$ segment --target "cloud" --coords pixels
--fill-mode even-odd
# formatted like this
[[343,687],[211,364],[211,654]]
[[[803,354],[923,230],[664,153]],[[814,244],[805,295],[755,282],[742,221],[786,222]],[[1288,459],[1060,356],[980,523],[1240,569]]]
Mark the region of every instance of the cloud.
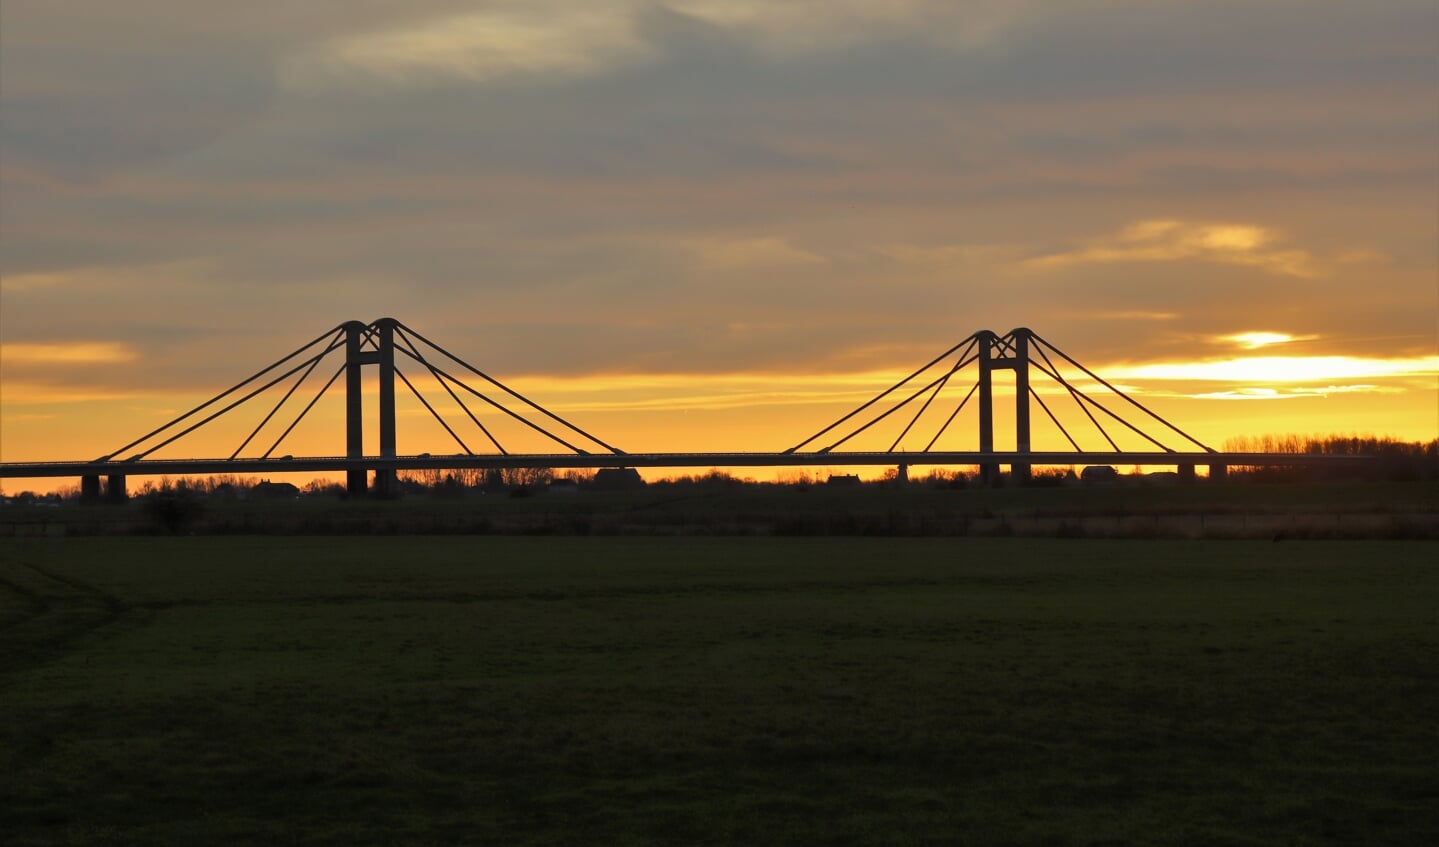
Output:
[[795,247],[780,237],[758,237],[738,240],[716,239],[697,242],[692,245],[702,267],[712,270],[727,270],[757,268],[777,268],[823,264],[826,260],[818,255]]
[[1342,379],[1422,377],[1439,376],[1439,355],[1404,358],[1370,358],[1347,356],[1257,356],[1222,360],[1181,362],[1153,362],[1145,364],[1116,365],[1105,370],[1106,376],[1135,380],[1222,381],[1251,384],[1260,383],[1290,384]]
[[1220,336],[1215,340],[1221,343],[1237,345],[1245,349],[1256,349],[1273,345],[1317,340],[1320,336],[1314,335],[1302,335],[1298,336],[1286,333],[1263,331],[1250,331]]
[[64,404],[81,404],[130,399],[147,396],[147,392],[118,388],[88,385],[61,385],[33,382],[24,382],[7,379],[5,384],[4,405],[7,409],[5,417],[6,421],[25,419],[37,420],[54,417],[50,415],[22,415],[8,410],[17,408]]
[[1312,388],[1288,388],[1284,389],[1264,388],[1242,388],[1226,391],[1174,396],[1186,396],[1196,399],[1227,400],[1279,400],[1326,396],[1338,394],[1400,393],[1400,389],[1388,388],[1367,384],[1359,385],[1334,385]]
[[280,74],[289,87],[313,90],[362,78],[381,83],[408,86],[457,81],[487,83],[526,77],[560,80],[598,75],[661,61],[688,47],[725,45],[733,51],[779,59],[828,54],[886,41],[906,41],[936,49],[967,49],[989,43],[1013,26],[1033,16],[1035,4],[1027,2],[971,2],[961,8],[934,0],[896,0],[881,4],[849,0],[797,0],[780,4],[755,0],[613,0],[600,4],[548,0],[502,0],[480,10],[445,14],[424,19],[394,21],[371,31],[332,36],[286,59]]
[[527,1],[494,4],[484,10],[443,17],[364,34],[333,38],[290,60],[282,73],[288,83],[306,89],[355,74],[390,83],[419,83],[447,78],[484,82],[519,75],[566,77],[589,75],[647,59],[652,51],[635,28],[632,9],[596,5]]
[[900,264],[923,266],[956,267],[983,267],[998,268],[1016,259],[1027,250],[1023,245],[1011,244],[962,244],[922,245],[898,243],[881,245],[872,248],[874,252]]
[[1179,313],[1170,311],[1120,310],[1091,313],[1090,317],[1102,320],[1137,321],[1173,321],[1180,317]]
[[1314,258],[1306,251],[1273,246],[1279,237],[1274,230],[1257,225],[1236,223],[1198,223],[1161,219],[1140,221],[1129,225],[1116,234],[1101,237],[1082,243],[1072,250],[1028,259],[1022,263],[1026,267],[1041,270],[1080,264],[1145,263],[1197,261],[1251,266],[1275,274],[1310,278],[1317,274]]
[[12,294],[63,285],[67,275],[54,273],[15,273],[0,276],[0,292],[8,292]]
[[1307,350],[1377,357],[1423,353],[1432,337],[1434,149],[1433,2],[1320,0],[1218,4],[1180,0],[1075,0],[1071,3],[649,0],[604,2],[261,0],[226,7],[170,0],[5,2],[0,254],[6,341],[126,340],[146,361],[116,376],[132,386],[218,388],[338,320],[393,314],[500,373],[853,369],[912,365],[973,329],[1032,325],[1087,361],[1187,361],[1236,329],[1298,327],[1324,336]]
[[71,365],[75,366],[129,362],[138,357],[136,351],[127,344],[109,342],[70,342],[66,343],[14,343],[0,344],[0,361],[7,365]]

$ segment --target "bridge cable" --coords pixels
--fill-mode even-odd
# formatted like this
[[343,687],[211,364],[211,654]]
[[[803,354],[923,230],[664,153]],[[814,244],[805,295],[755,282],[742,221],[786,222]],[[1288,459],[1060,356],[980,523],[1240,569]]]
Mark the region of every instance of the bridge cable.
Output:
[[397,366],[394,370],[395,375],[399,377],[416,397],[468,455],[475,455],[472,451],[441,416],[421,394]]
[[[1043,367],[1036,364],[1035,366],[1071,389],[1077,398],[1089,403],[1109,415],[1109,416],[1163,451],[1171,453],[1177,452],[1142,430],[1126,419],[1120,416],[1098,401],[1070,385],[1057,372],[1053,373],[1045,372]],[[1117,452],[1122,452],[1104,430],[1100,427],[1101,431]],[[1094,423],[1099,426],[1097,419]]]
[[1049,359],[1042,347],[1035,345],[1034,349],[1044,360],[1049,367],[1049,371],[1033,362],[1035,368],[1048,375],[1065,388],[1078,407],[1092,423],[1115,452],[1121,452],[1117,445],[1105,429],[1088,409],[1083,394],[1059,376],[1059,370]]
[[[950,348],[897,383],[808,438],[783,452],[793,453],[844,423],[878,402],[963,347],[972,346],[976,343],[976,336],[972,334]],[[966,356],[970,350],[966,348],[961,357]],[[830,448],[844,442],[838,442]],[[827,449],[819,452],[828,452]]]
[[[915,391],[903,400],[838,441],[819,451],[821,453],[830,453],[837,447],[846,442],[905,406],[921,394],[933,388],[936,384],[947,380],[952,371],[933,380]],[[958,370],[977,358],[977,355],[968,359],[963,360],[953,370]]]
[[162,448],[232,410],[310,365],[312,361],[323,357],[337,348],[339,344],[332,344],[329,348],[311,359],[307,360],[236,401],[177,434],[154,446],[124,461],[131,461],[138,460]]
[[[454,391],[446,380],[440,376],[437,368],[423,358],[409,337],[401,331],[400,336],[402,341],[410,348],[410,355],[426,367],[437,381],[502,455],[509,455],[490,431],[475,415],[458,395]],[[466,448],[470,455],[474,454]]]
[[939,429],[931,440],[926,446],[923,452],[928,453],[933,446],[939,439],[947,429],[954,419],[965,406],[978,389],[979,383],[977,379],[969,391],[950,415],[943,425]]
[[227,459],[234,460],[273,417],[295,392],[309,377],[318,365],[329,352],[333,352],[333,348],[313,361],[309,367],[289,389],[233,453]]
[[[123,446],[107,455],[102,461],[108,461],[110,457],[117,455],[144,442],[206,408],[288,361],[328,337],[337,335],[343,337],[343,327],[337,327],[319,336],[288,355],[249,377],[227,390],[185,413],[175,418],[153,431]],[[336,342],[332,340],[326,352],[336,348]]]
[[281,434],[260,458],[264,459],[268,458],[280,444],[301,421],[348,367],[348,362],[341,364],[339,368],[299,414],[295,419]]
[[[579,454],[587,455],[589,451],[584,450],[573,445],[477,390],[435,365],[428,364],[436,375],[447,379],[495,408],[562,445]],[[422,358],[402,348],[398,348],[404,354],[419,361],[423,364],[427,364]],[[615,454],[622,454],[616,450]]]
[[893,452],[922,416],[946,385],[950,377],[960,369],[961,365],[957,363],[944,377],[925,401],[908,424],[891,445],[887,452]]
[[1058,428],[1076,451],[1080,453],[1085,452],[1070,435],[1065,427],[1063,426],[1038,393],[1031,385],[1028,388],[1029,393],[1039,404],[1051,420]]
[[[540,413],[617,455],[623,455],[624,451],[619,450],[524,396],[489,376],[414,330],[403,324],[398,324],[400,328],[465,368]],[[552,434],[545,433],[555,440],[580,453],[588,452],[572,446]],[[546,432],[533,424],[529,424],[542,432]],[[521,420],[526,420],[522,417],[516,416]]]
[[1066,360],[1102,385],[1110,390],[1134,406],[1206,452],[1216,452],[1128,395],[1115,387],[1066,354],[1066,353],[1036,334],[1032,334],[1033,338]]

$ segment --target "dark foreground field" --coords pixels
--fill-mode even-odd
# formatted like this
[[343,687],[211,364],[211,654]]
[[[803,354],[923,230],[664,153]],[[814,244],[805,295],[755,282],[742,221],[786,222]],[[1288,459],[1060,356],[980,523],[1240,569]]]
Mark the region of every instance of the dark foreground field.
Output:
[[1434,542],[1056,540],[1008,538],[451,538],[138,538],[6,540],[0,548],[0,830],[7,844],[1350,844],[1438,844],[1439,573]]

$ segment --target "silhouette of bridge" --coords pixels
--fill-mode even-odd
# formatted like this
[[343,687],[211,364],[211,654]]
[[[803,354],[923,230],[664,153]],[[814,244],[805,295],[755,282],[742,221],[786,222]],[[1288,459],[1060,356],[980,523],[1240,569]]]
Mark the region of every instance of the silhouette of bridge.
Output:
[[[398,471],[434,469],[895,466],[903,477],[910,466],[978,466],[983,480],[994,481],[1005,464],[1016,481],[1027,481],[1035,465],[1114,464],[1176,467],[1182,480],[1194,480],[1196,466],[1207,465],[1211,479],[1222,478],[1230,466],[1306,466],[1365,460],[1362,456],[1220,452],[1206,446],[1029,329],[1020,327],[1002,335],[986,330],[976,331],[903,379],[794,446],[775,452],[630,453],[616,448],[518,392],[393,318],[346,322],[167,423],[105,455],[86,461],[0,463],[0,478],[81,478],[82,499],[99,500],[104,476],[108,499],[123,500],[129,476],[343,471],[350,494],[396,494]],[[288,388],[229,456],[212,458],[150,458],[157,452],[287,384]],[[285,440],[343,375],[345,406],[345,452],[342,456],[276,456]],[[461,449],[452,455],[400,455],[397,450],[396,386],[404,385]],[[264,451],[241,457],[280,415],[325,360],[343,350],[342,363]],[[473,425],[468,437],[494,449],[477,453],[397,364],[397,358],[419,366]],[[994,373],[1008,371],[1014,374],[1014,450],[996,450]],[[364,373],[371,366],[378,370],[378,455],[365,455]],[[493,421],[506,419],[550,446],[551,452],[510,452],[498,439]],[[936,449],[973,399],[977,421],[975,450]],[[1032,415],[1037,407],[1070,445],[1071,451],[1032,451]],[[1071,401],[1083,415],[1078,428],[1064,425],[1055,407]],[[883,449],[839,450],[858,439],[881,437]],[[1034,386],[1046,382],[1059,401],[1052,406]],[[1099,444],[1099,449],[1084,449],[1081,437]],[[492,418],[489,427],[475,408]],[[1120,440],[1140,447],[1123,449]]]

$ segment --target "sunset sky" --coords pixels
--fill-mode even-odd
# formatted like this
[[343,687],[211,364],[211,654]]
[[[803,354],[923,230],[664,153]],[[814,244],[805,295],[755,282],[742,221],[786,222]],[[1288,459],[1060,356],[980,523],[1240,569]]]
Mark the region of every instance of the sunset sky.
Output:
[[[1208,443],[1263,433],[1370,433],[1412,440],[1439,438],[1439,7],[1431,0],[886,0],[524,0],[520,2],[4,0],[0,59],[0,460],[87,459],[107,452],[346,320],[392,316],[627,451],[785,449],[977,329],[1029,327]],[[401,424],[401,452],[454,452],[443,433],[409,408]],[[296,434],[294,455],[344,452],[336,411]],[[254,415],[217,434],[178,455],[226,455],[254,424]]]

